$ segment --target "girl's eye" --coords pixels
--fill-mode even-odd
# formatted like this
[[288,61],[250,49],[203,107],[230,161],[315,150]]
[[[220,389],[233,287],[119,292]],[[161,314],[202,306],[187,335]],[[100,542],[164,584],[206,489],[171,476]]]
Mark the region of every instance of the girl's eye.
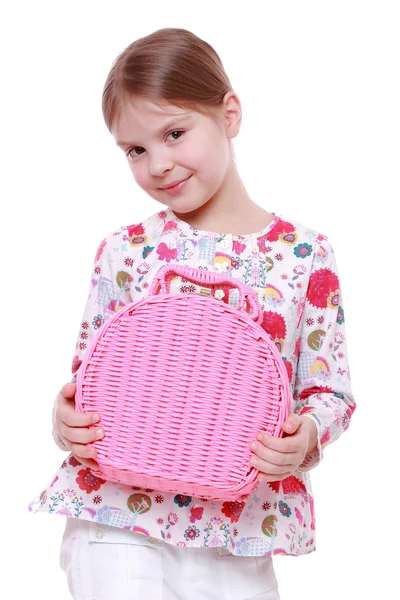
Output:
[[[144,151],[144,148],[140,147],[134,147],[130,149],[129,149],[126,154],[128,158],[133,158],[142,154],[142,152],[141,152],[138,154],[130,154],[134,151],[141,150],[139,151]],[[182,136],[180,134],[183,134],[184,132],[185,131],[175,130],[171,132],[167,135],[178,134],[179,134],[178,137],[176,137],[173,139],[178,139]]]

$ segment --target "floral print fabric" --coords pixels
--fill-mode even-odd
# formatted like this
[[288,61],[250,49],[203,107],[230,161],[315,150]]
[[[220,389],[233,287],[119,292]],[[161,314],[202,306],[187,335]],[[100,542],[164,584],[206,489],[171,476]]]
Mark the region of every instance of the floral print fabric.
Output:
[[[166,264],[179,264],[227,274],[238,279],[255,290],[264,312],[262,327],[272,336],[288,371],[292,396],[292,410],[313,420],[318,432],[318,447],[292,475],[281,481],[260,484],[246,502],[219,502],[124,485],[99,479],[69,454],[46,488],[33,499],[28,509],[83,519],[132,530],[177,546],[223,547],[236,555],[247,556],[280,554],[301,555],[315,551],[315,511],[309,471],[321,462],[324,449],[336,440],[348,427],[356,405],[352,394],[346,340],[343,299],[334,251],[326,236],[274,212],[272,221],[261,231],[243,236],[209,232],[192,227],[179,219],[169,207],[151,216],[141,223],[122,227],[105,238],[96,252],[87,301],[78,334],[72,365],[72,382],[76,381],[77,372],[94,335],[112,315],[127,304],[146,297],[151,283],[158,270]],[[172,280],[171,293],[202,293],[200,287],[176,277]],[[238,306],[236,291],[227,289],[226,302]],[[54,431],[56,442],[65,449]]]

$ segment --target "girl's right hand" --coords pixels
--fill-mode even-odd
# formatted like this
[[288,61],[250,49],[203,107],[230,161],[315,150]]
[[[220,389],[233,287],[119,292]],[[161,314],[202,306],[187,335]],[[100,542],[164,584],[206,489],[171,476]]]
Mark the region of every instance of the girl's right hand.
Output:
[[95,460],[97,456],[96,448],[85,445],[103,437],[104,431],[100,429],[101,435],[96,434],[100,428],[90,427],[100,419],[94,419],[95,413],[83,413],[75,411],[75,403],[76,383],[67,383],[61,390],[56,399],[55,408],[55,422],[56,430],[61,440],[67,447],[79,462],[88,467],[95,470],[99,469],[99,465]]

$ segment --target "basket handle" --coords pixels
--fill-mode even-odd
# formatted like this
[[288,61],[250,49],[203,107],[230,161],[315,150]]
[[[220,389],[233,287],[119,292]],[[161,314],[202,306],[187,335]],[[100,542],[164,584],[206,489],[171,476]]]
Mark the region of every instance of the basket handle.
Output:
[[170,283],[172,278],[177,275],[193,283],[205,286],[211,286],[217,284],[226,284],[233,288],[239,289],[240,296],[239,309],[242,313],[247,309],[249,316],[257,323],[262,323],[263,319],[263,314],[261,306],[257,296],[252,288],[232,277],[224,274],[212,272],[183,265],[176,265],[172,266],[166,265],[159,270],[152,283],[149,290],[149,296],[156,295],[161,291],[163,293],[170,293]]

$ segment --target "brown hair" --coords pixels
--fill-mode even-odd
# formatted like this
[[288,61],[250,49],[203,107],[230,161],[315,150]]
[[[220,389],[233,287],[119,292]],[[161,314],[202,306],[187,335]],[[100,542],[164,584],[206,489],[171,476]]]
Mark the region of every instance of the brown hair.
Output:
[[136,97],[146,99],[158,105],[166,102],[188,110],[193,110],[212,117],[220,106],[225,95],[232,87],[218,54],[209,44],[188,30],[179,28],[165,28],[156,31],[145,37],[139,38],[122,51],[114,61],[104,86],[102,100],[102,109],[105,122],[109,130],[119,118],[125,104]]

